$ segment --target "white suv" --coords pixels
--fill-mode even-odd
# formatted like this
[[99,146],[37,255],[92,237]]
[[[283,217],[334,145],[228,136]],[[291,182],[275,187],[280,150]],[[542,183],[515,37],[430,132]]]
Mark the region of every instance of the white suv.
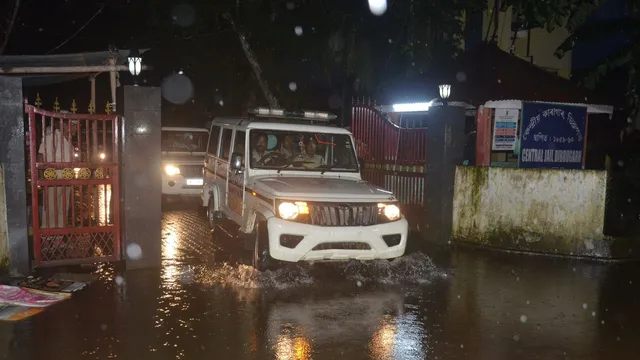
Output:
[[208,136],[208,129],[198,128],[174,127],[162,127],[161,132],[162,141],[161,145],[162,151],[162,164],[163,168],[162,177],[162,188],[163,202],[172,197],[197,197],[201,194],[203,182],[202,174],[204,170],[202,166],[206,151]]
[[288,262],[311,261],[392,259],[404,255],[407,240],[408,224],[400,212],[397,200],[392,193],[362,180],[351,133],[344,129],[327,125],[336,115],[318,112],[290,112],[280,109],[258,108],[250,112],[250,118],[217,118],[212,122],[206,157],[202,198],[210,227],[214,228],[222,219],[227,219],[239,227],[238,236],[253,253],[253,266],[260,270],[271,267],[275,260]]

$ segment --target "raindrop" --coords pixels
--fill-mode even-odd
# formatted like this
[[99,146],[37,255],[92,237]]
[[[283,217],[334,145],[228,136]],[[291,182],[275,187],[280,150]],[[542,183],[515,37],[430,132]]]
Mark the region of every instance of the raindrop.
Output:
[[462,344],[459,346],[462,348],[464,348],[464,345]]
[[501,83],[501,79],[498,79],[497,82],[500,83]]
[[604,326],[605,322],[604,319],[603,321],[602,319],[601,324],[603,324]]
[[195,21],[195,11],[193,7],[189,4],[183,3],[173,7],[171,12],[172,18],[176,24],[182,27],[187,27],[192,25]]
[[296,35],[298,36],[302,36],[303,34],[303,30],[301,26],[296,26],[294,29]]
[[619,167],[623,167],[624,166],[624,162],[623,160],[619,160],[617,163]]
[[456,77],[457,81],[463,83],[461,82],[466,82],[467,78],[467,76],[465,72],[460,71],[456,73]]
[[127,245],[126,249],[126,253],[129,258],[133,260],[137,260],[141,258],[142,256],[142,250],[140,246],[135,243],[131,243]]
[[107,329],[107,325],[105,324],[101,324],[100,328],[101,328],[102,331],[106,331]]
[[377,16],[381,16],[382,15],[386,12],[387,8],[387,1],[385,0],[368,0],[369,7],[372,14]]
[[528,306],[530,303],[530,302],[528,299],[526,303]]
[[390,44],[394,42],[393,41],[390,37],[388,40],[388,41]]
[[520,339],[520,335],[514,335],[513,337],[514,341],[518,342]]
[[633,122],[631,117],[628,117],[627,119],[627,123],[631,124]]
[[596,312],[594,310],[592,313],[593,318],[594,317],[596,316]]
[[362,286],[362,282],[358,280],[356,283],[357,286],[360,287]]
[[124,285],[124,278],[121,276],[117,276],[116,275],[115,280],[116,285],[120,286]]
[[39,28],[38,31],[41,32],[43,31],[43,28]]
[[192,98],[194,91],[193,83],[188,76],[177,74],[171,74],[163,79],[161,87],[163,97],[168,101],[175,104],[185,104]]
[[460,299],[461,297],[462,296],[458,295],[457,298]]
[[224,101],[223,100],[219,100],[218,102],[220,106],[224,106]]
[[289,84],[289,88],[290,90],[295,92],[297,89],[297,84],[294,82],[290,82]]
[[585,309],[585,311],[588,307],[589,306],[585,303],[583,303],[583,309]]
[[527,317],[526,315],[521,315],[520,320],[522,323],[526,323],[528,318]]
[[295,3],[291,1],[289,2],[287,2],[286,6],[288,10],[293,10],[295,7]]

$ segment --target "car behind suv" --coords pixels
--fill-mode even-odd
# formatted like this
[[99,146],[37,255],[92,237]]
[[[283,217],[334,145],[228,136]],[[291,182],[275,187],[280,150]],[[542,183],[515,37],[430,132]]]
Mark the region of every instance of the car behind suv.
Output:
[[162,164],[163,168],[162,177],[162,187],[163,203],[173,198],[198,197],[201,193],[203,182],[203,168],[202,166],[206,150],[208,135],[208,130],[201,128],[173,127],[162,127]]

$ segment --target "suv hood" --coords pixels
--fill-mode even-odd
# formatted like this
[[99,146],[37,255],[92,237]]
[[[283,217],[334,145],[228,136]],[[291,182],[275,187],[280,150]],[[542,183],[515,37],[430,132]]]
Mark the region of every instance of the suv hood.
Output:
[[304,177],[306,176],[292,177],[278,176],[276,177],[262,177],[249,181],[249,185],[257,191],[277,197],[292,198],[303,200],[307,199],[333,201],[366,200],[377,201],[396,200],[392,193],[367,182],[363,180],[343,178],[327,177]]
[[194,152],[190,153],[186,152],[182,153],[174,152],[162,152],[162,163],[187,164],[203,164],[205,156],[204,153],[198,152]]

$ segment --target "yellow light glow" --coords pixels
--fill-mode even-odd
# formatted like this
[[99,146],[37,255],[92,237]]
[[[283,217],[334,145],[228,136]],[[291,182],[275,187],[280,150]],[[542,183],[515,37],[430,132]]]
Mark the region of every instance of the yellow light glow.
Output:
[[307,203],[305,202],[295,202],[295,204],[298,208],[298,213],[304,215],[308,215],[309,213],[309,208]]
[[165,168],[165,173],[170,176],[172,176],[180,174],[180,169],[177,167],[173,165],[166,165]]

